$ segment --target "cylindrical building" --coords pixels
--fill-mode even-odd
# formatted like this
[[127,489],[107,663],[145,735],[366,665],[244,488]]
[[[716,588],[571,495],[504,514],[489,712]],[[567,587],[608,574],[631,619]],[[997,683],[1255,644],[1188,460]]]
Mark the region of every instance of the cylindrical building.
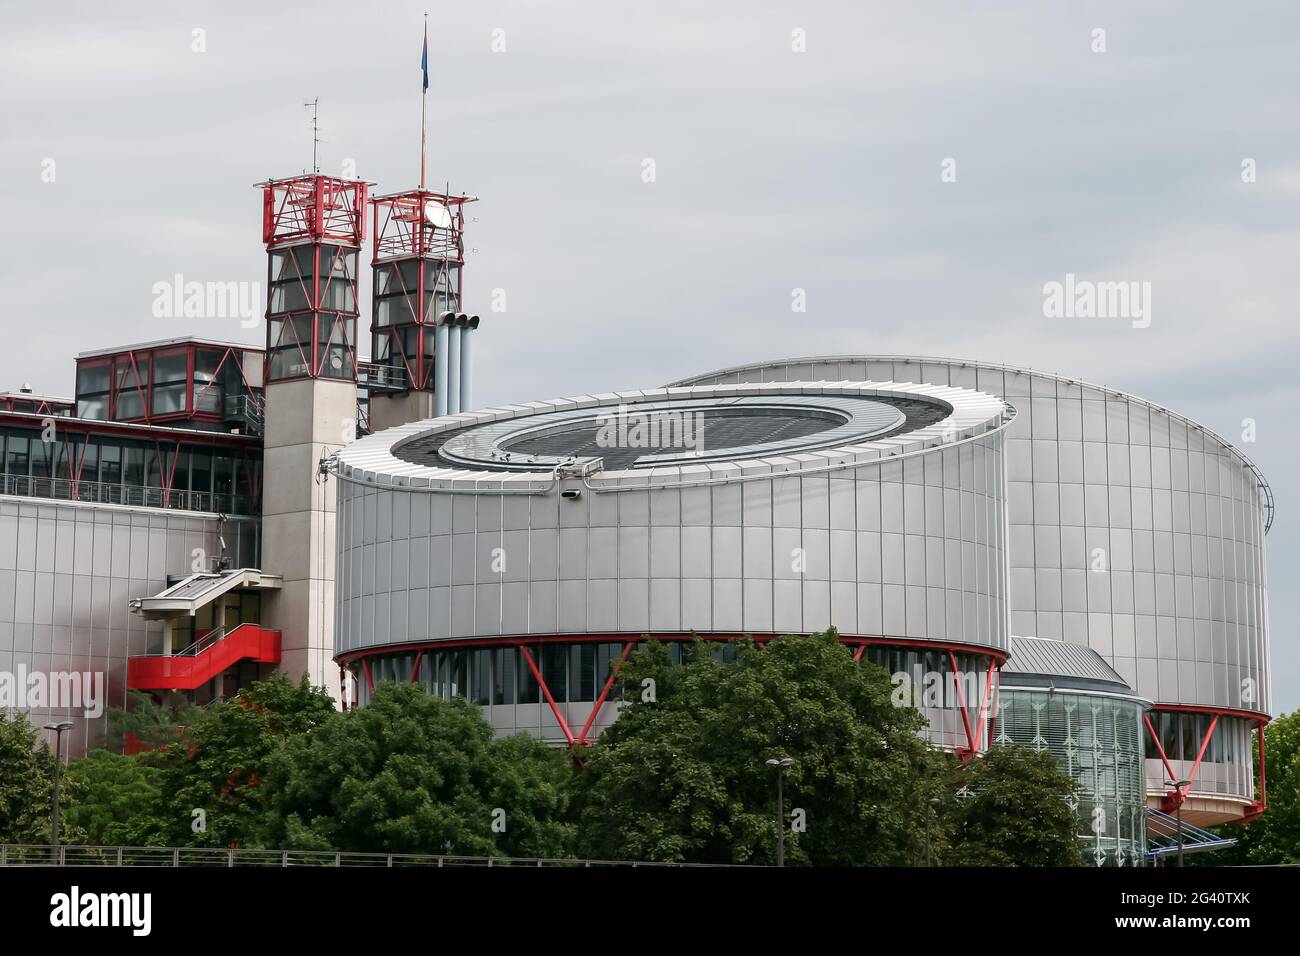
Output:
[[1006,458],[1010,534],[1008,607],[1011,634],[1062,640],[1094,649],[1140,697],[1156,702],[1144,721],[1147,788],[1153,802],[1172,808],[1184,781],[1184,818],[1200,824],[1249,819],[1263,811],[1264,793],[1254,793],[1250,731],[1268,722],[1270,690],[1264,536],[1271,521],[1273,502],[1267,483],[1252,462],[1225,440],[1183,416],[1128,394],[1049,373],[982,363],[899,356],[832,356],[758,363],[692,377],[683,386],[877,379],[976,389],[1011,402],[1019,413],[1007,431]]
[[1007,540],[1004,433],[1016,412],[1001,400],[969,388],[860,379],[829,384],[714,385],[604,394],[490,409],[400,426],[367,437],[339,452],[337,659],[354,677],[360,703],[380,680],[408,680],[482,704],[499,732],[525,731],[556,742],[585,743],[616,716],[606,702],[612,666],[641,640],[715,640],[724,655],[733,639],[837,629],[843,641],[898,675],[938,675],[948,692],[919,699],[934,743],[966,754],[986,746],[992,706],[991,679],[1007,655]]

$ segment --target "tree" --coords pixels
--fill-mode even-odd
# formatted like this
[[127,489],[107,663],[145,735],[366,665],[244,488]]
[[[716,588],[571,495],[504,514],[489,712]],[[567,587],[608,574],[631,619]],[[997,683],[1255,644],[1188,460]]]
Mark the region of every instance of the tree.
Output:
[[497,856],[571,856],[572,826],[564,822],[571,774],[566,755],[525,736],[497,740],[478,709],[460,699],[444,701],[411,684],[381,684],[369,705],[343,713],[288,744],[273,760],[265,783],[269,798],[263,835],[266,845],[306,849]]
[[87,844],[113,846],[165,846],[166,823],[157,811],[163,802],[160,782],[161,772],[138,758],[97,750],[70,762],[64,778],[69,794],[67,821],[81,832]]
[[768,864],[774,862],[777,832],[775,770],[764,761],[789,756],[795,763],[785,771],[786,859],[790,864],[843,865],[911,865],[924,860],[929,798],[939,795],[946,758],[928,747],[918,735],[925,721],[915,709],[892,704],[890,675],[872,664],[856,662],[833,631],[812,636],[775,638],[762,650],[749,640],[736,645],[735,661],[719,661],[702,641],[675,667],[665,646],[651,641],[628,661],[619,677],[623,707],[618,721],[593,745],[581,777],[580,856],[668,861]]
[[995,746],[979,758],[954,769],[953,787],[959,795],[945,801],[943,812],[952,846],[939,860],[947,866],[1079,866],[1083,864],[1077,832],[1079,824],[1077,814],[1067,801],[1076,788],[1053,755],[1020,745]]
[[255,682],[237,697],[201,708],[175,743],[166,749],[140,755],[139,760],[159,770],[158,784],[163,794],[162,835],[169,846],[246,846],[261,824],[265,796],[260,787],[272,756],[291,741],[330,721],[336,714],[333,702],[323,689],[311,686],[305,678],[297,686],[278,672],[266,680]]
[[34,844],[49,843],[53,768],[54,760],[46,741],[38,741],[38,732],[24,712],[8,718],[0,711],[0,843]]
[[158,703],[150,694],[135,690],[129,692],[130,708],[109,708],[109,732],[105,746],[118,752],[126,745],[129,737],[145,750],[164,749],[176,743],[179,735],[198,717],[202,709],[176,695]]

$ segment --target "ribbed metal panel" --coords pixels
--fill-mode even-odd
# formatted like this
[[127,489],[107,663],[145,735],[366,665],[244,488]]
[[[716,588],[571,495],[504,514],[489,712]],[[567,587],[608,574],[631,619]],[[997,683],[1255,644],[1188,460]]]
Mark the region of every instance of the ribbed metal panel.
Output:
[[1142,756],[1141,705],[1135,700],[1075,693],[1056,693],[1005,688],[999,697],[995,744],[1015,743],[1051,753],[1079,790],[1069,801],[1079,817],[1079,840],[1086,859],[1098,866],[1139,866],[1146,860],[1146,797]]
[[1062,641],[1014,636],[1011,640],[1011,658],[1003,670],[1004,675],[1021,674],[1106,682],[1127,688],[1126,682],[1097,652],[1089,648]]

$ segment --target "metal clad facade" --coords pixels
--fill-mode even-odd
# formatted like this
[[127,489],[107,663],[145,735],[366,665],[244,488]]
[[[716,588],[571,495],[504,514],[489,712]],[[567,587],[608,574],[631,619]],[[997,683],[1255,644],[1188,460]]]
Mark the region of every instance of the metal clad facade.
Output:
[[[13,674],[85,672],[102,673],[106,707],[125,707],[127,657],[160,649],[161,630],[130,612],[128,601],[163,590],[168,575],[190,574],[198,554],[214,558],[221,554],[218,516],[171,510],[96,505],[0,496],[0,670]],[[60,720],[75,722],[64,743],[74,755],[103,744],[108,729],[107,712],[92,721],[74,709],[23,708],[34,725]],[[224,531],[230,556],[256,561],[256,520],[233,518],[226,521]]]

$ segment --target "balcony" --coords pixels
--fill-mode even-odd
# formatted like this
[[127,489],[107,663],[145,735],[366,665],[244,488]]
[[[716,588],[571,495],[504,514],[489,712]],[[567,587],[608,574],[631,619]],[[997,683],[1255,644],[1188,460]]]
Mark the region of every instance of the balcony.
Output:
[[405,367],[369,362],[357,362],[358,386],[369,391],[384,391],[395,392],[406,391],[410,389],[409,379]]
[[264,432],[265,419],[264,402],[256,396],[247,394],[225,396],[223,406],[223,416],[225,424],[238,427],[246,434],[261,436]]
[[188,511],[237,515],[257,514],[258,501],[250,496],[196,491],[170,490],[146,486],[15,475],[0,476],[0,495],[142,507],[177,509]]

